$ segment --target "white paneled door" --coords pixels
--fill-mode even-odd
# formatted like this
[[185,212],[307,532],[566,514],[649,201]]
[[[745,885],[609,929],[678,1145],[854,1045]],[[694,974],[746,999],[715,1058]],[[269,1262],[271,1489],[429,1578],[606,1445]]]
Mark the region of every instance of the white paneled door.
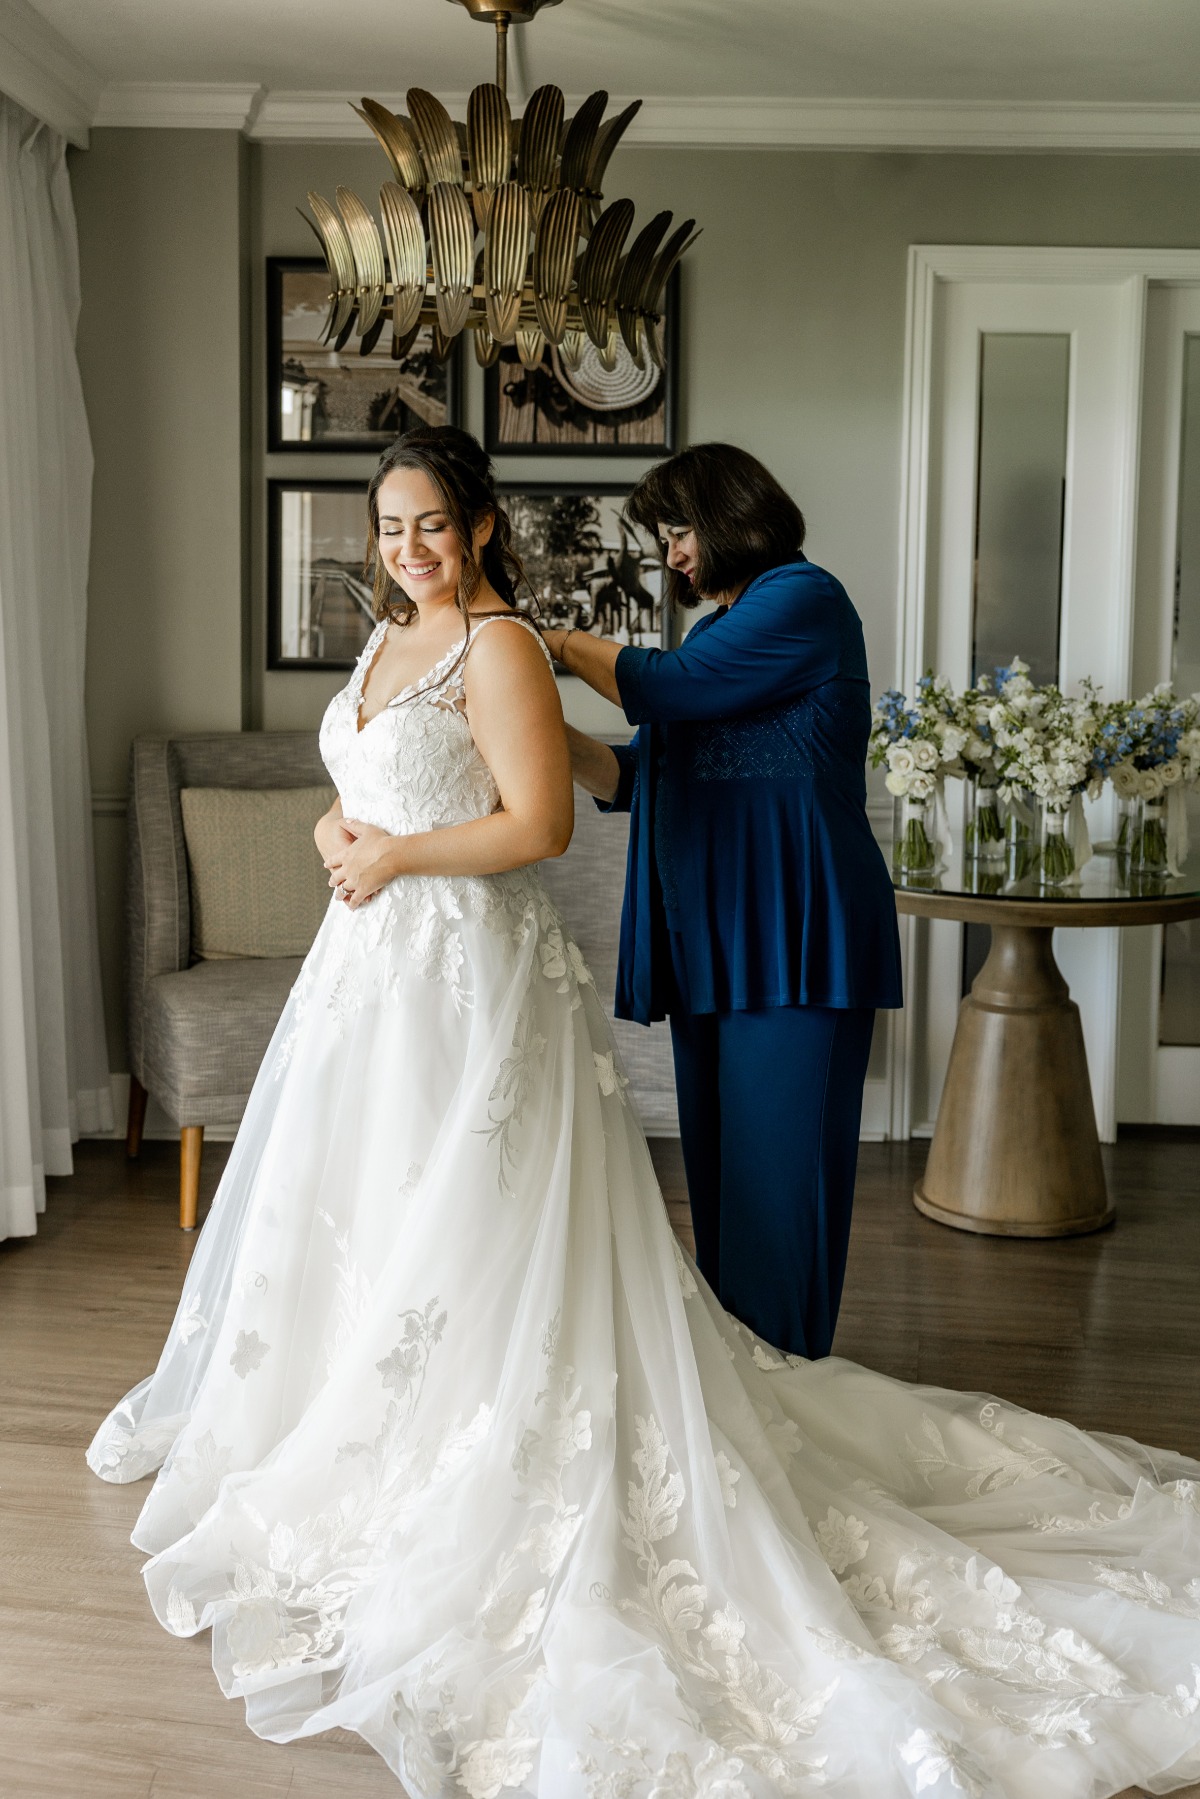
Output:
[[[1167,281],[1200,296],[1200,256],[1193,253],[918,247],[910,255],[899,664],[905,691],[931,666],[960,686],[1018,654],[1031,664],[1034,678],[1070,686],[1089,674],[1112,696],[1127,694],[1134,676],[1135,590],[1148,314],[1154,320]],[[908,921],[908,1006],[892,1046],[893,1131],[922,1134],[933,1128],[964,979],[979,949],[960,924]],[[1110,1141],[1125,1101],[1133,959],[1151,956],[1149,942],[1126,951],[1116,930],[1056,932],[1055,954],[1081,1010],[1100,1135]],[[1140,508],[1163,508],[1162,481],[1178,480],[1178,452],[1173,475],[1148,458]],[[1136,1025],[1143,1056],[1158,1025],[1145,1014]],[[1108,823],[1104,803],[1089,821],[1100,836]],[[1161,578],[1156,589],[1160,638],[1164,602]],[[1156,941],[1161,958],[1161,931],[1125,932]],[[1161,652],[1154,680],[1170,673]],[[1197,631],[1200,626],[1200,570],[1197,566]]]

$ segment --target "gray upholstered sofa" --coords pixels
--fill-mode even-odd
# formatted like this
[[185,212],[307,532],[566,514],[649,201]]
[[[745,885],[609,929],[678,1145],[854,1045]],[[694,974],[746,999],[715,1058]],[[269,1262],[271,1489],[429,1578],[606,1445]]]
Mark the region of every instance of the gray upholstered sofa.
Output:
[[[129,805],[127,917],[128,1034],[131,1076],[127,1148],[137,1155],[150,1093],[181,1130],[180,1222],[194,1229],[204,1129],[237,1127],[256,1073],[302,960],[295,956],[196,961],[180,790],[188,787],[275,789],[318,786],[327,779],[313,733],[223,733],[172,737],[140,737],[132,747]],[[601,998],[611,1009],[628,826],[626,816],[601,814],[584,795],[577,795],[576,832],[566,856],[542,868],[547,888],[560,906],[593,972]],[[616,1023],[616,1034],[643,1122],[651,1133],[675,1134],[677,1123],[668,1027]]]
[[296,957],[193,961],[189,876],[180,797],[183,787],[267,789],[316,786],[327,780],[314,733],[234,733],[138,738],[132,746],[128,820],[127,941],[128,1039],[131,1075],[127,1149],[137,1155],[149,1092],[181,1130],[180,1223],[194,1229],[204,1128],[237,1127],[253,1081],[302,960]]

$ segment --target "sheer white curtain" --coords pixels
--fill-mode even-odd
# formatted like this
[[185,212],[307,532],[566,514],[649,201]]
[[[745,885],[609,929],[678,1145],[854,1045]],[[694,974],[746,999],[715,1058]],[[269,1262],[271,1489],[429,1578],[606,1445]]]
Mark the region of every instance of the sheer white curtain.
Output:
[[112,1128],[97,945],[90,804],[83,707],[92,456],[74,344],[79,297],[76,231],[62,138],[10,100],[0,95],[0,1238],[32,1234],[44,1202],[46,1175],[72,1172],[71,1144],[81,1132]]

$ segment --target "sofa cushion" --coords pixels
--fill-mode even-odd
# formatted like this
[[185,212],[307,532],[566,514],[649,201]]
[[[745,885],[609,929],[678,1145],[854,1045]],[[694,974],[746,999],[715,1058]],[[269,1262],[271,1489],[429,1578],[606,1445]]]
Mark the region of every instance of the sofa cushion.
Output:
[[302,963],[302,957],[206,960],[187,969],[152,977],[145,987],[144,1083],[178,1124],[235,1125],[240,1119],[252,1085]]
[[187,853],[191,902],[191,950],[195,958],[277,958],[306,954],[330,903],[329,879],[313,840],[313,826],[335,797],[332,786],[275,789],[184,787],[179,795]]

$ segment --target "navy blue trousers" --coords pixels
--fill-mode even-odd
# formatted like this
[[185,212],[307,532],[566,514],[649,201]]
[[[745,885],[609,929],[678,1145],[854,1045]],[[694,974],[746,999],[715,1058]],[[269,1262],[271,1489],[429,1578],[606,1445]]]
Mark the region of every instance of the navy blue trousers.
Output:
[[682,1143],[699,1267],[724,1307],[767,1341],[787,1351],[815,1359],[831,1352],[848,1248],[862,1102],[875,1012],[802,1006],[721,1014],[670,1013]]

